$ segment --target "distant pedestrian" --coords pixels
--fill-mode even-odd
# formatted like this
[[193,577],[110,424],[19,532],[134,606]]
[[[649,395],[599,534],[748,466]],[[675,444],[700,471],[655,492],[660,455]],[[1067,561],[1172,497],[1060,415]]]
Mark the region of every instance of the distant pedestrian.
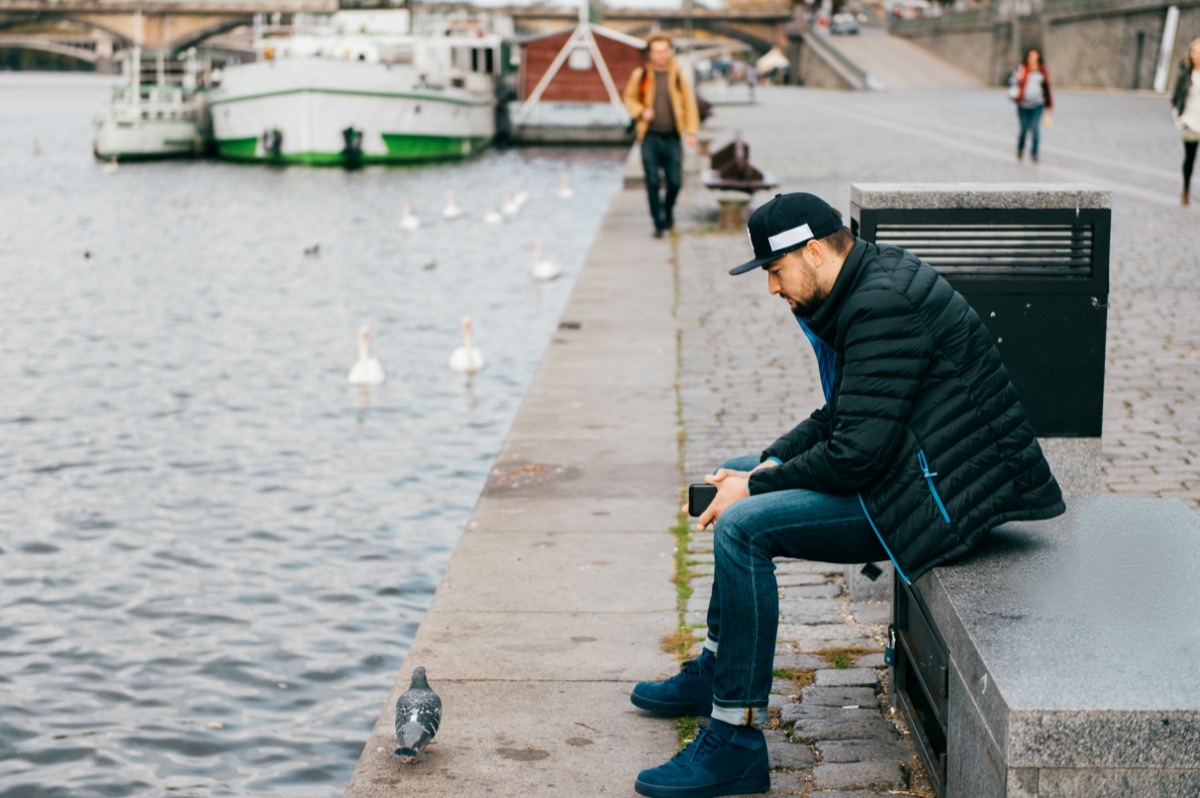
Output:
[[1183,181],[1181,204],[1185,206],[1189,204],[1190,183],[1200,138],[1200,78],[1197,74],[1200,69],[1200,37],[1190,43],[1188,52],[1182,64],[1172,100],[1172,115],[1179,130],[1184,144]]
[[694,147],[699,126],[698,104],[690,79],[685,77],[674,56],[671,38],[663,34],[655,34],[647,41],[648,62],[632,72],[624,93],[626,108],[636,124],[637,137],[640,142],[650,212],[654,225],[654,237],[659,238],[674,227],[673,209],[682,186],[682,137],[686,136],[688,147]]
[[[1053,108],[1049,75],[1038,48],[1030,48],[1026,53],[1022,63],[1014,72],[1009,94],[1016,103],[1020,128],[1017,145],[1017,160],[1022,161],[1027,134],[1031,136],[1031,160],[1036,164],[1039,160],[1039,127],[1044,113]],[[1047,113],[1047,123],[1049,126],[1049,118]]]

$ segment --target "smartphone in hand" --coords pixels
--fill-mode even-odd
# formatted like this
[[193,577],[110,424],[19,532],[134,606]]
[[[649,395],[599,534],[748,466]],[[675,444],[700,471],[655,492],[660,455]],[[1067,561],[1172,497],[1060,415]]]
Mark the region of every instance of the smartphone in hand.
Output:
[[699,517],[707,509],[714,499],[717,493],[717,486],[704,483],[695,483],[688,486],[688,512],[690,517]]

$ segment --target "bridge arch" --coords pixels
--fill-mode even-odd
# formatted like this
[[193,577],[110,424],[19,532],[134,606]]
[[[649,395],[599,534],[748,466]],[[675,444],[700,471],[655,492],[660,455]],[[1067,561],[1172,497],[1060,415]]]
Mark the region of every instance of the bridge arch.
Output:
[[170,46],[173,51],[182,51],[199,45],[209,38],[223,34],[242,26],[253,23],[252,17],[230,17],[217,19],[208,24],[190,31],[185,35],[173,41]]
[[133,45],[133,41],[118,28],[108,25],[94,17],[84,16],[67,12],[35,12],[0,15],[0,31],[27,24],[68,21],[87,28],[101,31],[112,38],[114,47],[128,47]]
[[94,65],[100,58],[95,51],[87,48],[63,44],[33,37],[0,37],[0,49],[15,50],[28,50],[45,52],[73,59]]

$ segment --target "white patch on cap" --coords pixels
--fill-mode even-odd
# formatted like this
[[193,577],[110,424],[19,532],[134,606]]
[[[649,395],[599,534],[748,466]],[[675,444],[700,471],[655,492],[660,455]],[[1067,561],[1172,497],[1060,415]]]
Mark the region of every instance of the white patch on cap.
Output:
[[750,229],[747,226],[746,231],[748,240],[751,246],[752,252],[754,248],[754,244]]
[[778,251],[813,238],[810,227],[807,223],[782,232],[768,238],[768,243],[772,251]]

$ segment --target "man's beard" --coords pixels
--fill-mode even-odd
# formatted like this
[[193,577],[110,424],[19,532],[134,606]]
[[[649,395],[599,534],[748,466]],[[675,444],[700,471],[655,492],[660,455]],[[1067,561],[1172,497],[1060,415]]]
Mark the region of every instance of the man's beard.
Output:
[[803,302],[798,302],[794,300],[790,301],[789,304],[793,313],[797,318],[808,319],[818,310],[828,296],[828,292],[817,288],[811,296]]

